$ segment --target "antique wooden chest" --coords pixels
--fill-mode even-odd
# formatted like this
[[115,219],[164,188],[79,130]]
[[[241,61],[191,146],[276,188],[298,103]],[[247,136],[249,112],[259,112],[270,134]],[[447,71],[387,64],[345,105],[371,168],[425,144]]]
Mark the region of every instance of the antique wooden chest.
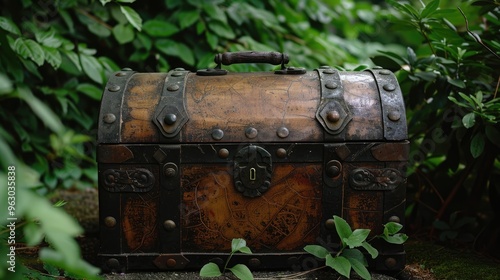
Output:
[[[284,66],[288,61],[286,54],[245,52],[220,54],[215,57],[219,67],[191,72],[179,68],[166,73],[138,73],[126,68],[113,74],[106,85],[100,110],[98,136],[99,200],[100,209],[101,241],[99,256],[104,270],[151,270],[196,269],[210,261],[222,262],[229,253],[232,238],[244,238],[254,254],[235,256],[235,262],[248,264],[252,269],[306,268],[315,262],[303,249],[305,245],[320,244],[336,248],[338,239],[332,219],[333,215],[341,216],[354,228],[367,228],[380,235],[384,224],[390,221],[404,222],[405,192],[406,182],[405,171],[408,155],[408,147],[405,109],[400,88],[394,75],[389,70],[373,69],[360,72],[346,72],[323,66],[313,71]],[[376,270],[396,270],[404,268],[405,256],[403,245],[375,244],[381,255],[369,265]],[[264,62],[282,65],[282,69],[274,72],[232,73],[220,69],[220,63]]]

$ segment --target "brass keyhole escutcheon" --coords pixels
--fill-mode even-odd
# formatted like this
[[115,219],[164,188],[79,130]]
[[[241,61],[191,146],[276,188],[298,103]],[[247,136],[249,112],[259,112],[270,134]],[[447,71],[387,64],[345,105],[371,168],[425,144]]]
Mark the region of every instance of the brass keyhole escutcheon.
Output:
[[251,181],[255,181],[256,179],[256,169],[254,168],[250,168],[249,173],[249,178]]

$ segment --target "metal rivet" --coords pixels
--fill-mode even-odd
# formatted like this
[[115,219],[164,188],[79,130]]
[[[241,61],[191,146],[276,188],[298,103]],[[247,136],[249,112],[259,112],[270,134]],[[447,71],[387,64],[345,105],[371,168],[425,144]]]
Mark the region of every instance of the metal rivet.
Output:
[[164,123],[168,125],[172,125],[176,122],[177,118],[178,117],[174,114],[170,113],[170,114],[165,115],[164,119]]
[[174,177],[176,174],[176,170],[172,167],[166,167],[164,170],[165,176],[171,178],[169,177]]
[[185,69],[183,68],[176,68],[173,70],[178,71],[185,71]]
[[255,138],[258,134],[258,133],[257,129],[256,129],[252,127],[248,127],[245,131],[245,133],[246,137],[251,139]]
[[333,74],[336,72],[332,69],[326,69],[326,70],[322,72],[325,74]]
[[120,86],[116,85],[110,85],[108,88],[108,90],[112,92],[116,92],[120,90]]
[[326,116],[328,121],[331,122],[338,122],[340,119],[340,115],[338,111],[334,110],[333,111],[329,111]]
[[396,88],[396,86],[392,84],[385,84],[383,87],[384,90],[389,91],[394,91]]
[[333,82],[327,82],[325,85],[326,88],[330,89],[334,89],[338,88],[338,87],[337,83]]
[[250,267],[255,268],[259,267],[261,265],[261,261],[257,258],[251,258],[250,260],[249,258],[248,264]]
[[224,132],[220,129],[213,129],[211,135],[214,140],[221,140],[223,138],[224,134]]
[[279,148],[278,150],[277,148],[276,154],[278,158],[285,158],[287,155],[287,151],[283,148]]
[[379,70],[377,69],[383,69],[383,67],[379,66],[375,66],[371,69]]
[[287,260],[287,265],[290,266],[296,265],[299,261],[299,258],[295,257],[289,257]]
[[292,71],[296,69],[295,67],[288,67],[287,70],[292,70]]
[[183,76],[185,74],[182,72],[174,72],[170,75],[172,76],[177,77]]
[[388,113],[388,118],[392,121],[399,121],[401,117],[401,114],[397,111],[392,111]]
[[127,73],[123,72],[119,72],[114,75],[118,77],[126,76]]
[[326,172],[328,176],[333,178],[338,176],[339,174],[340,176],[340,168],[337,166],[331,166],[327,168]]
[[113,217],[109,216],[104,219],[104,224],[108,227],[110,228],[115,226],[116,224],[116,219]]
[[120,264],[118,260],[114,258],[111,258],[106,261],[106,263],[107,267],[113,269],[118,269],[120,265]]
[[396,259],[395,259],[391,257],[388,258],[384,261],[386,262],[384,262],[387,268],[391,268],[395,267],[397,263]]
[[123,68],[120,70],[125,71],[132,71],[132,69],[130,68]]
[[400,223],[400,218],[397,216],[392,216],[390,217],[389,217],[388,221],[391,222]]
[[277,129],[279,130],[276,131],[276,135],[277,134],[279,138],[287,138],[289,134],[290,136],[290,131],[288,131],[288,128],[287,128],[283,126]]
[[384,75],[390,75],[391,73],[391,71],[386,69],[382,69],[384,70],[380,70],[379,73],[379,74]]
[[116,120],[116,116],[114,114],[110,113],[104,115],[103,120],[104,122],[110,124],[115,122]]
[[163,225],[165,230],[170,231],[174,230],[176,227],[176,225],[174,221],[172,220],[168,220],[164,221]]
[[328,219],[325,222],[325,227],[330,230],[331,230],[335,229],[335,226],[334,219],[330,219],[332,218]]
[[321,66],[320,65],[320,69],[331,69],[331,66],[325,65]]
[[175,267],[176,267],[177,263],[175,259],[170,258],[170,259],[167,260],[166,263],[167,266],[172,268]]
[[227,158],[229,155],[229,151],[225,148],[223,148],[218,151],[218,156],[223,159]]
[[179,85],[173,84],[175,85],[169,85],[167,88],[168,91],[175,91],[179,90],[180,86],[179,88]]

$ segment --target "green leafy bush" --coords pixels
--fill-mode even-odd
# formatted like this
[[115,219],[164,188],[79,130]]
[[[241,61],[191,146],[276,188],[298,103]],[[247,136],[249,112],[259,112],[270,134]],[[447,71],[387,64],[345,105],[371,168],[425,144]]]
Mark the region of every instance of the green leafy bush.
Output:
[[237,264],[231,267],[227,267],[233,255],[236,253],[253,254],[250,248],[246,246],[246,241],[240,238],[232,239],[231,247],[231,251],[221,272],[219,267],[216,263],[210,262],[204,265],[201,269],[199,275],[202,277],[216,277],[221,276],[228,270],[235,275],[238,279],[245,280],[252,280],[254,279],[251,271],[246,265],[242,264]]

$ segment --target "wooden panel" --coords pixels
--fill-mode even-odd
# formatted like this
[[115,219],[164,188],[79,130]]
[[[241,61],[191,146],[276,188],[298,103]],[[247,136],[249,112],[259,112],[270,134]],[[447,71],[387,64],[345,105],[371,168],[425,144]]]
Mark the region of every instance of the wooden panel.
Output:
[[231,238],[244,238],[250,247],[257,252],[288,251],[297,250],[301,251],[303,246],[307,244],[314,244],[316,238],[319,234],[322,210],[321,205],[321,165],[316,164],[304,165],[281,165],[275,166],[270,189],[260,197],[252,198],[245,197],[235,190],[233,183],[232,175],[225,166],[210,166],[194,165],[186,166],[182,171],[182,186],[183,194],[182,199],[182,250],[187,252],[214,251],[225,252],[230,251]]
[[[303,75],[277,75],[271,72],[259,72],[257,73],[230,73],[224,76],[215,76],[209,77],[192,74],[188,77],[185,94],[186,98],[189,121],[183,131],[182,138],[183,142],[214,142],[210,135],[213,128],[220,128],[224,133],[223,142],[274,141],[321,141],[323,137],[323,130],[315,119],[315,115],[320,99],[320,93],[318,77],[314,71]],[[253,127],[258,131],[256,137],[250,139],[245,136],[245,130],[249,127]],[[278,137],[277,130],[281,127],[286,127],[289,131],[289,136],[283,139]]]
[[166,74],[160,73],[150,73],[146,74],[135,74],[128,83],[124,95],[124,102],[122,105],[122,120],[121,143],[135,143],[139,142],[154,143],[159,141],[159,131],[152,121],[154,113],[162,93],[162,88],[165,80]]

